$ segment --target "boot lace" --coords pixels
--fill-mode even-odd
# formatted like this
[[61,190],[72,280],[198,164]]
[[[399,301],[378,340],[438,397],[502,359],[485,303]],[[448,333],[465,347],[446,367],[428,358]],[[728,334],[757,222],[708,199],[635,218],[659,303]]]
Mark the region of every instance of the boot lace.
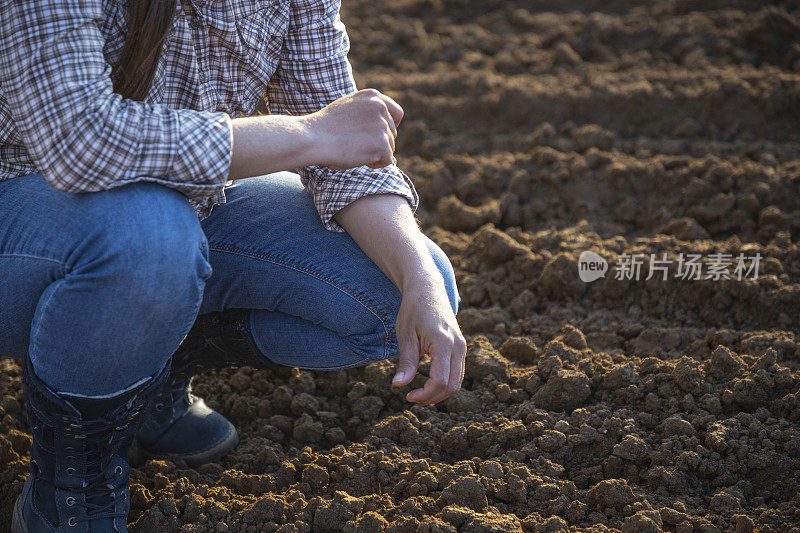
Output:
[[67,505],[84,508],[83,516],[70,517],[70,525],[82,522],[111,518],[126,518],[126,512],[114,510],[125,498],[125,491],[121,489],[125,482],[125,472],[123,467],[118,465],[113,471],[108,472],[111,460],[115,457],[114,451],[121,444],[117,438],[118,434],[126,430],[138,415],[140,409],[134,409],[123,416],[111,419],[85,420],[71,420],[65,417],[67,436],[82,446],[82,451],[70,446],[64,451],[71,454],[69,458],[74,466],[67,468],[67,473],[72,475],[79,469],[85,473],[80,487],[69,487],[65,489],[70,492],[84,495],[83,502],[71,496],[67,498]]
[[171,407],[182,402],[187,406],[192,404],[195,397],[191,392],[190,384],[191,378],[182,374],[187,373],[190,377],[189,368],[184,367],[183,369],[173,371],[176,375],[174,380],[170,379],[163,389],[154,399],[154,409],[157,411],[163,411],[166,407]]

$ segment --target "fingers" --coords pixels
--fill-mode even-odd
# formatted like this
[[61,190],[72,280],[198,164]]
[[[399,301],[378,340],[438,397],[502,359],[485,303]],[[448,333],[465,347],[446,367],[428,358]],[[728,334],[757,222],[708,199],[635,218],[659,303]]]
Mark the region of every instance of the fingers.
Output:
[[448,383],[450,378],[452,349],[452,341],[442,337],[430,348],[431,360],[430,376],[422,388],[413,390],[406,396],[408,400],[414,402],[432,405],[446,398],[450,393],[448,387]]
[[380,150],[376,153],[373,160],[367,163],[368,167],[377,169],[382,168],[390,164],[394,161],[393,156],[395,148],[395,139],[397,135],[397,127],[402,119],[403,113],[402,108],[393,100],[374,89],[365,89],[357,92],[357,97],[365,99],[374,107],[374,111],[378,112],[386,129],[381,140],[383,145]]
[[391,124],[391,128],[396,136],[396,129],[402,120],[404,113],[402,107],[395,101],[391,98],[374,89],[359,90],[357,94],[363,95],[363,97],[381,103],[385,109],[387,114],[386,119]]
[[395,101],[391,98],[383,94],[379,93],[382,99],[383,99],[392,118],[395,126],[399,126],[400,122],[401,122],[404,115],[404,112],[401,106]]
[[418,368],[420,353],[419,341],[414,331],[408,335],[398,335],[399,353],[398,369],[392,381],[392,386],[404,386],[411,382],[416,374]]
[[391,131],[387,128],[385,131],[384,136],[383,143],[385,143],[380,151],[379,151],[375,161],[366,165],[372,168],[382,168],[394,162],[395,138]]
[[397,134],[397,129],[393,119],[385,105],[384,104],[383,120],[386,128],[386,132],[384,141],[386,141],[389,150],[379,162],[381,166],[385,166],[391,163],[395,149],[395,141]]
[[448,338],[448,334],[443,334],[435,346],[430,349],[431,365],[430,376],[422,388],[415,389],[408,393],[407,397],[408,401],[433,405],[445,399],[460,390],[465,371],[466,343],[459,332],[453,337]]
[[454,339],[450,364],[451,362],[450,373],[448,384],[449,395],[453,394],[460,389],[463,379],[465,371],[466,341],[459,335]]
[[393,162],[393,157],[390,152],[389,154],[382,157],[373,163],[369,163],[366,165],[370,168],[377,169],[384,168]]
[[386,115],[384,117],[386,124],[391,135],[392,141],[397,135],[397,127],[387,109]]
[[389,144],[390,150],[390,160],[393,155],[395,150],[395,145],[396,129],[393,133],[391,129],[388,129],[387,139]]

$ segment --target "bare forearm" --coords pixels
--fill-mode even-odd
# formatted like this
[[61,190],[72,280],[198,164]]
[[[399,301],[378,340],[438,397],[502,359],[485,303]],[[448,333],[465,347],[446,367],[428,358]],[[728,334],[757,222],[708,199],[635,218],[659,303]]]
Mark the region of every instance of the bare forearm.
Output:
[[[338,212],[334,217],[360,247],[400,290],[402,298],[395,325],[399,351],[398,371],[392,381],[395,386],[409,385],[416,374],[421,354],[429,353],[431,357],[430,374],[423,387],[412,390],[407,396],[409,401],[434,404],[444,399],[459,389],[463,378],[466,346],[449,301],[442,274],[434,262],[426,240],[417,225],[407,199],[394,194],[378,194],[360,198]],[[310,165],[318,165],[342,169],[363,165],[379,168],[388,164],[392,158],[397,127],[402,119],[402,110],[397,103],[374,90],[365,90],[339,99],[317,112],[301,117],[275,115],[235,120],[233,150],[230,180]]]
[[466,344],[458,326],[445,290],[442,276],[435,264],[406,200],[396,195],[389,194],[362,197],[337,213],[336,219],[364,251],[398,287],[402,294],[402,302],[399,308],[395,326],[399,352],[398,370],[392,381],[395,386],[409,385],[417,373],[420,357],[424,352],[431,355],[430,374],[423,387],[412,390],[407,395],[408,401],[434,404],[448,397],[459,389],[463,378]]
[[312,163],[313,147],[313,139],[306,120],[301,117],[278,115],[233,119],[233,148],[229,179],[233,180],[301,167]]
[[392,158],[396,128],[402,117],[402,110],[396,102],[374,90],[368,89],[340,98],[317,112],[302,116],[272,115],[233,119],[233,149],[229,174],[231,180],[261,175],[311,165],[319,165],[340,169],[346,169],[362,165],[378,168],[388,165]]
[[[404,294],[414,286],[424,285],[428,288],[443,289],[443,283],[440,277],[434,275],[438,272],[417,225],[407,201],[398,195],[383,194],[363,197],[338,212],[335,219],[350,235],[364,251]],[[434,287],[430,285],[442,285]]]

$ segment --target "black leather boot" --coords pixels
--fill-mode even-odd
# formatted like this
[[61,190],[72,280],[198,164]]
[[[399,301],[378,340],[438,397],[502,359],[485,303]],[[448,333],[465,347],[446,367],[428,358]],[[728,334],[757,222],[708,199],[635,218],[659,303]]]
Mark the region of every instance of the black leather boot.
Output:
[[200,371],[218,368],[249,366],[260,369],[274,369],[280,366],[268,359],[257,347],[250,328],[250,309],[230,309],[224,311],[200,315],[184,341],[173,357],[173,375],[191,376]]
[[202,399],[191,393],[191,379],[196,373],[206,370],[228,367],[250,366],[258,368],[274,368],[278,366],[267,359],[256,346],[249,328],[249,309],[234,309],[199,316],[186,338],[173,356],[171,374],[168,384],[155,400],[154,407],[137,436],[138,443],[145,452],[154,456],[179,455],[192,467],[217,460],[232,450],[238,442],[238,436],[233,425],[220,414],[208,407]]
[[234,426],[224,416],[207,406],[203,399],[193,394],[191,388],[191,378],[178,375],[175,379],[170,381],[163,391],[155,399],[154,406],[136,436],[140,448],[150,456],[178,455],[190,466],[194,467],[218,460],[234,449],[238,442],[238,434]]
[[23,372],[27,414],[33,438],[31,453],[31,472],[15,505],[12,524],[12,533],[76,532],[87,533],[125,532],[129,507],[129,475],[128,450],[155,393],[163,386],[170,366],[135,387],[110,398],[89,398],[54,392],[35,375],[29,359],[25,361]]

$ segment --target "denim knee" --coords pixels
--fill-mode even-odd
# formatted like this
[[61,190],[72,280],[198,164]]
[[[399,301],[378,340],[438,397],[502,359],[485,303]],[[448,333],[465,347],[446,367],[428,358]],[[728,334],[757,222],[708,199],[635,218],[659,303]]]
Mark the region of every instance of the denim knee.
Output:
[[171,306],[182,308],[188,304],[199,306],[205,281],[212,273],[208,260],[208,247],[206,239],[195,213],[181,194],[162,186],[153,184],[134,184],[102,193],[108,195],[110,222],[95,230],[97,242],[101,245],[104,258],[110,268],[110,275],[116,282],[130,287],[127,296],[142,306],[154,307]]
[[52,219],[51,224],[37,228],[42,233],[52,230],[43,249],[50,249],[58,264],[59,276],[43,287],[30,326],[29,354],[37,375],[52,387],[62,392],[96,395],[113,393],[161,369],[191,327],[201,303],[206,281],[211,273],[205,236],[194,211],[180,193],[156,184],[133,184],[101,192],[78,194],[46,189],[39,190],[33,181],[32,190],[37,191],[44,215]]

